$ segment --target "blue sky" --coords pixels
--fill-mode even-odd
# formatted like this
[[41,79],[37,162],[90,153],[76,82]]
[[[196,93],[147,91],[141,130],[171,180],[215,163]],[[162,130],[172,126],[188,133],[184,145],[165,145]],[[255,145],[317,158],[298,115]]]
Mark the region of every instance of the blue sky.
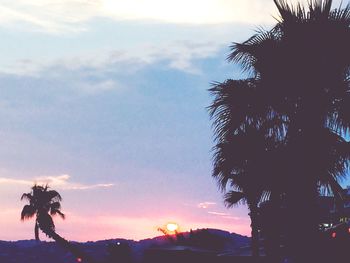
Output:
[[139,239],[160,234],[156,229],[169,221],[176,221],[183,230],[200,227],[214,227],[249,235],[249,220],[245,207],[227,210],[222,204],[222,197],[210,175],[212,138],[209,118],[205,108],[211,103],[208,90],[210,82],[239,77],[241,70],[225,61],[230,43],[246,39],[258,25],[268,26],[274,22],[272,15],[276,13],[271,0],[254,1],[238,0],[173,1],[67,0],[56,1],[42,0],[21,0],[0,2],[0,33],[2,37],[0,44],[0,91],[0,205],[4,215],[0,220],[0,224],[8,226],[0,234],[0,239],[11,240],[33,238],[33,222],[19,222],[19,215],[23,204],[19,200],[21,193],[28,192],[33,182],[48,182],[63,195],[63,211],[67,213],[66,221],[56,220],[58,232],[69,239],[90,240],[118,237]]

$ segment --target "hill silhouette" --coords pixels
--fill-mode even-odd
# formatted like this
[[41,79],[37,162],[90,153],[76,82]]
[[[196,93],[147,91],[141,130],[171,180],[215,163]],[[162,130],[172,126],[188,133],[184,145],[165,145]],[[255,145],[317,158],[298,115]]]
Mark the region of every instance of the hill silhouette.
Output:
[[[145,251],[152,249],[168,249],[175,246],[177,249],[196,250],[209,250],[219,254],[227,252],[236,251],[241,247],[249,246],[250,238],[248,237],[216,229],[199,229],[188,232],[177,233],[176,235],[162,236],[136,241],[119,238],[106,240],[83,242],[85,243],[73,242],[98,262],[111,262],[109,259],[113,256],[116,260],[119,256],[124,258],[123,262],[126,262],[125,257],[126,252],[130,258],[130,262],[142,262]],[[22,240],[18,241],[0,241],[0,262],[5,263],[48,263],[59,263],[63,262],[72,263],[77,261],[73,255],[62,248],[54,242],[38,242],[34,240]]]

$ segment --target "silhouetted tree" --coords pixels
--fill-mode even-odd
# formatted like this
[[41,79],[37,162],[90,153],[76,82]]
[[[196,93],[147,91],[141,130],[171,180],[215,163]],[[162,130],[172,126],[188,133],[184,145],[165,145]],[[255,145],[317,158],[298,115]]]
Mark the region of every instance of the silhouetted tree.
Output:
[[[271,171],[263,165],[260,174],[263,187],[278,197],[281,192],[285,194],[288,217],[286,228],[290,252],[297,262],[302,262],[307,255],[311,256],[312,244],[316,237],[318,224],[316,215],[317,197],[321,185],[325,189],[331,189],[334,194],[338,195],[336,184],[340,177],[345,177],[349,162],[349,144],[343,138],[350,128],[350,54],[348,50],[350,45],[350,6],[331,10],[332,0],[309,1],[307,9],[300,4],[293,6],[282,0],[274,0],[280,14],[277,24],[270,31],[260,30],[246,42],[233,44],[228,60],[240,63],[249,76],[247,80],[229,80],[221,84],[215,84],[213,89],[217,96],[211,106],[217,145],[228,143],[252,128],[262,132],[266,139],[272,140],[276,146],[266,148],[266,154],[280,152],[275,157],[275,168]],[[234,175],[252,161],[244,155],[246,151],[255,151],[255,147],[234,149],[237,154],[242,153],[242,164],[224,172],[227,182],[234,181]],[[214,176],[215,174],[215,156],[214,158]],[[253,179],[250,184],[256,184]]]
[[250,213],[252,232],[252,254],[258,257],[259,247],[258,239],[259,239],[257,222],[258,218],[258,204],[262,201],[266,200],[270,197],[272,189],[278,184],[276,180],[272,180],[266,175],[276,174],[280,173],[283,166],[281,161],[277,162],[281,165],[275,165],[276,160],[281,158],[281,151],[283,151],[283,130],[276,130],[280,127],[275,124],[281,120],[275,119],[262,118],[264,112],[263,107],[265,106],[261,103],[255,81],[252,78],[247,80],[228,80],[223,83],[216,83],[210,91],[214,97],[213,103],[209,108],[210,114],[214,121],[213,126],[217,143],[214,147],[214,152],[213,165],[214,163],[213,175],[218,181],[221,190],[226,192],[228,186],[230,191],[225,196],[225,202],[230,207],[238,203],[243,203],[248,205]]
[[39,240],[39,229],[43,232],[49,237],[53,239],[60,245],[70,251],[75,257],[79,258],[85,262],[91,262],[91,260],[75,246],[63,238],[55,232],[55,226],[52,217],[57,214],[64,219],[65,215],[61,211],[61,205],[62,197],[57,191],[53,190],[49,190],[48,185],[44,186],[37,185],[35,184],[31,189],[33,190],[29,193],[24,193],[20,199],[29,201],[29,205],[25,205],[22,210],[21,215],[21,220],[26,220],[31,218],[35,216],[35,237],[38,242]]
[[25,205],[22,210],[21,215],[21,220],[29,219],[35,216],[35,230],[34,228],[35,235],[35,239],[39,242],[39,227],[44,233],[51,229],[55,230],[54,229],[54,224],[51,215],[55,215],[57,214],[64,219],[65,215],[61,211],[61,205],[60,203],[62,199],[60,195],[57,191],[52,190],[48,190],[48,186],[44,186],[34,185],[30,193],[24,193],[21,198],[21,201],[25,199],[29,201],[29,205]]

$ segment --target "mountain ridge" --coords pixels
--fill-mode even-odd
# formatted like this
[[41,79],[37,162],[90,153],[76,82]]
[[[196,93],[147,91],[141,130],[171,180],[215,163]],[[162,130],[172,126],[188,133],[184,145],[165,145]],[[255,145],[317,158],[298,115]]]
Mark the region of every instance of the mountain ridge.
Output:
[[[219,252],[234,251],[241,247],[249,245],[250,238],[245,236],[218,229],[205,228],[169,235],[158,236],[137,241],[120,238],[93,241],[81,242],[71,241],[99,262],[108,262],[108,258],[113,254],[115,258],[119,255],[129,254],[133,262],[141,262],[145,251],[152,249],[167,249],[170,247],[175,247],[181,249],[191,250],[193,248],[204,250],[209,250]],[[60,247],[53,241],[18,240],[19,241],[0,241],[0,262],[5,263],[44,263],[48,262],[53,263],[66,262],[70,263],[77,262],[75,258],[67,251]]]

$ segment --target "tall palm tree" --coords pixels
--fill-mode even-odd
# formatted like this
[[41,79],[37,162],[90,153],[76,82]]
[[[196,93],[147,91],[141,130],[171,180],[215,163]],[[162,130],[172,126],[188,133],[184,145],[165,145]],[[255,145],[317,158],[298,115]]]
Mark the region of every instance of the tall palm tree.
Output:
[[236,204],[247,204],[251,220],[252,252],[253,256],[259,256],[258,211],[258,207],[259,203],[266,200],[271,197],[271,193],[274,188],[275,193],[280,190],[276,188],[279,178],[271,176],[280,174],[283,170],[282,156],[285,125],[285,121],[278,116],[269,115],[267,119],[264,114],[269,110],[267,105],[263,101],[259,99],[260,95],[256,85],[256,81],[252,79],[247,80],[228,80],[223,83],[216,83],[210,91],[214,97],[213,103],[209,108],[210,114],[214,121],[213,123],[215,135],[215,139],[217,143],[213,148],[214,152],[213,165],[214,163],[213,175],[218,181],[221,191],[226,192],[228,186],[230,191],[225,194],[225,203],[230,207]]
[[57,243],[71,252],[75,257],[79,258],[85,262],[91,262],[93,261],[84,254],[80,249],[56,233],[55,229],[55,225],[51,216],[58,215],[65,220],[65,215],[61,211],[61,205],[62,197],[57,191],[53,190],[49,190],[48,185],[42,186],[36,184],[32,188],[31,192],[22,194],[21,200],[25,200],[29,201],[29,205],[25,205],[22,210],[21,215],[21,221],[26,220],[35,217],[35,225],[34,229],[35,235],[35,239],[39,242],[39,229],[44,233],[50,238],[54,239]]
[[[266,179],[266,190],[274,189],[285,193],[289,216],[288,228],[289,246],[296,259],[300,261],[305,251],[306,244],[314,240],[317,229],[316,207],[319,185],[332,186],[340,178],[346,175],[350,158],[348,145],[343,138],[350,129],[350,54],[348,50],[350,43],[350,6],[331,10],[332,0],[310,1],[306,8],[299,4],[294,7],[283,0],[274,0],[280,14],[277,24],[269,31],[261,30],[245,42],[233,44],[228,60],[240,63],[251,77],[245,80],[230,80],[216,86],[217,96],[211,106],[217,145],[228,141],[240,133],[245,133],[248,126],[264,131],[266,137],[283,145],[283,154],[277,157],[281,158],[284,165],[283,172],[261,173]],[[228,178],[233,177],[226,172]],[[226,180],[221,178],[222,183]],[[303,233],[304,237],[300,240]]]

